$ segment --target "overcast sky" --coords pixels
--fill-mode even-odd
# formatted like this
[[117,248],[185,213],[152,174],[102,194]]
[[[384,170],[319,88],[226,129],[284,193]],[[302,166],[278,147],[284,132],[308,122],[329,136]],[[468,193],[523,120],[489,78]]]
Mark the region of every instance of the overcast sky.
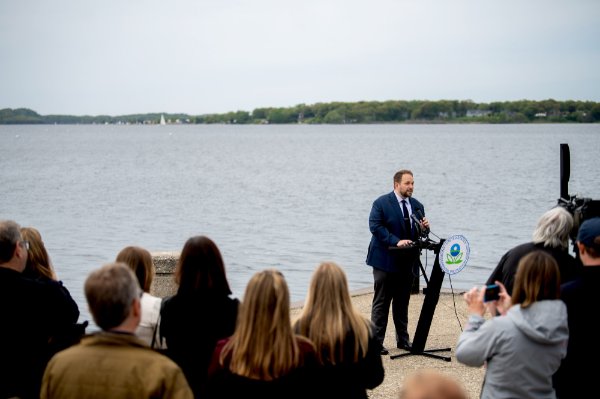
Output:
[[357,101],[470,99],[476,102],[555,99],[600,101],[600,0],[296,0],[98,0],[0,0],[0,108],[30,108],[41,114],[110,115],[157,112],[201,114],[336,101]]

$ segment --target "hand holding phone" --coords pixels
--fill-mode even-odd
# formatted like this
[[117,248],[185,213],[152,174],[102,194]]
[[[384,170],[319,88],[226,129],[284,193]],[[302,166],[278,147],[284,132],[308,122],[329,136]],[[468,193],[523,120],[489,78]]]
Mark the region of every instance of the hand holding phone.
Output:
[[499,300],[500,287],[496,284],[491,284],[486,286],[486,289],[484,295],[484,303]]

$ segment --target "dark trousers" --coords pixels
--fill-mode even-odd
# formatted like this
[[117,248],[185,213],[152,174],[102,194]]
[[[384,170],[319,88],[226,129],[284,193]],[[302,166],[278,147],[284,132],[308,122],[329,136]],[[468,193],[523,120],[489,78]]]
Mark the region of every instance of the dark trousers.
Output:
[[409,337],[407,329],[408,321],[408,309],[414,276],[409,269],[408,272],[386,272],[373,267],[374,285],[374,293],[371,314],[371,320],[374,326],[374,336],[381,345],[383,346],[388,321],[390,305],[392,305],[392,316],[396,332],[396,340],[397,344],[401,344],[409,342]]

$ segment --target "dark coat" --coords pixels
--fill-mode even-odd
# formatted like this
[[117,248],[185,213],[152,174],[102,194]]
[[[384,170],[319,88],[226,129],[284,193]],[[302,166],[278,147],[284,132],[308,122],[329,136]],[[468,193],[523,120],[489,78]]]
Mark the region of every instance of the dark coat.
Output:
[[62,347],[54,347],[53,343],[56,338],[75,325],[79,316],[78,306],[62,283],[54,281],[44,281],[25,278],[20,272],[6,268],[0,268],[0,319],[2,323],[0,332],[0,398],[15,396],[26,398],[38,398],[42,376],[46,365],[51,356]]
[[228,364],[224,366],[219,365],[218,359],[227,340],[223,340],[218,343],[212,358],[207,394],[207,398],[235,399],[244,398],[278,399],[282,398],[291,399],[304,399],[308,398],[317,399],[332,398],[324,396],[321,386],[323,386],[314,347],[309,342],[299,341],[301,365],[284,376],[268,381],[249,378],[238,375],[229,371]]
[[562,284],[561,289],[561,298],[565,303],[567,307],[569,334],[569,339],[566,358],[564,358],[559,369],[554,377],[554,385],[558,398],[582,398],[596,396],[592,393],[597,391],[599,366],[597,362],[600,357],[600,347],[598,343],[598,314],[600,278],[600,266],[584,266],[581,275],[572,281]]
[[384,369],[380,352],[380,343],[370,334],[367,353],[355,363],[352,358],[354,342],[353,334],[349,332],[344,350],[345,355],[344,362],[336,364],[327,364],[323,366],[320,374],[322,381],[322,389],[324,396],[328,398],[364,399],[368,398],[366,390],[375,388],[383,382],[384,376]]
[[543,250],[552,256],[558,264],[561,277],[561,282],[564,283],[572,280],[581,273],[581,264],[564,249],[560,248],[545,247],[543,243],[534,244],[532,241],[515,247],[508,251],[503,255],[495,269],[487,280],[486,284],[492,284],[496,281],[502,282],[510,295],[512,291],[519,261],[526,255],[537,250]]
[[178,294],[169,298],[164,299],[161,311],[160,335],[165,338],[167,346],[166,354],[181,367],[196,398],[203,397],[206,383],[208,368],[216,343],[221,339],[228,337],[234,332],[239,304],[239,300],[229,297],[221,297],[207,296],[197,293],[186,295]]
[[[391,251],[387,248],[394,246],[402,239],[414,239],[411,233],[406,231],[403,218],[402,210],[394,192],[392,192],[381,196],[374,201],[369,217],[369,227],[372,234],[366,259],[366,264],[387,272],[394,272],[412,270],[414,275],[418,275],[418,267],[420,263],[419,257],[413,255],[418,255],[418,251],[410,250],[401,250]],[[413,213],[421,212],[425,216],[424,206],[419,201],[414,198],[410,197],[409,200]]]

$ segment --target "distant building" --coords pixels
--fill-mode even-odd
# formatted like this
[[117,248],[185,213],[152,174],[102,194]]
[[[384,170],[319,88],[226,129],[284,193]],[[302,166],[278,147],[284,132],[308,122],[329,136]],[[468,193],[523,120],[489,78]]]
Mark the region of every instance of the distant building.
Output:
[[466,117],[482,117],[490,115],[492,112],[491,110],[487,110],[471,109],[472,110],[467,110],[466,115]]

